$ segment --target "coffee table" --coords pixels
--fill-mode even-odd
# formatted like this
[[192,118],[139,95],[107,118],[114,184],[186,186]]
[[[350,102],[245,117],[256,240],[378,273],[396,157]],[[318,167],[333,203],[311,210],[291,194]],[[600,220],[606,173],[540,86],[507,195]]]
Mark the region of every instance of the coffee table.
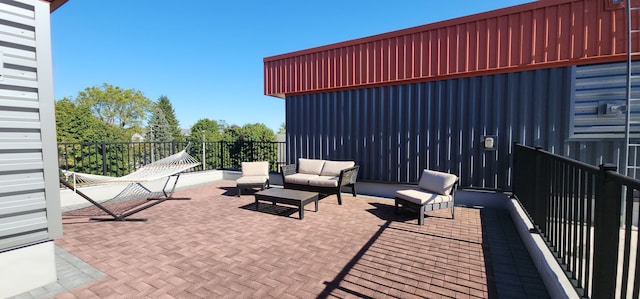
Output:
[[299,218],[301,221],[304,217],[304,206],[312,202],[315,202],[315,212],[318,212],[318,203],[319,193],[289,189],[277,188],[272,188],[264,190],[255,193],[256,212],[258,211],[259,205],[259,201],[268,201],[275,205],[277,203],[297,206],[299,210]]

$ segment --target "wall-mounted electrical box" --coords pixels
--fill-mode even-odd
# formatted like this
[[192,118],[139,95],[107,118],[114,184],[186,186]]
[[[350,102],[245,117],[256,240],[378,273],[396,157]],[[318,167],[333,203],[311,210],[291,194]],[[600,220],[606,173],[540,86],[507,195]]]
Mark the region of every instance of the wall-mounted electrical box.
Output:
[[484,150],[488,150],[491,151],[496,150],[497,146],[497,136],[493,135],[487,135],[482,137],[482,145]]

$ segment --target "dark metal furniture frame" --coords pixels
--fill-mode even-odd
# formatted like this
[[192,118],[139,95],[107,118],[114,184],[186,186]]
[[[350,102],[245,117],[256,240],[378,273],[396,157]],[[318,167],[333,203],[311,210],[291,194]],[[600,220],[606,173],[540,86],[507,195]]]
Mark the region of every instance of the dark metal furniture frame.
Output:
[[458,186],[459,180],[456,180],[452,188],[450,193],[451,197],[451,201],[431,204],[427,203],[422,205],[411,202],[401,198],[395,197],[395,213],[398,214],[400,210],[404,208],[413,210],[417,210],[419,213],[418,225],[424,225],[424,216],[425,212],[430,211],[442,209],[451,208],[452,220],[455,216],[454,210],[455,196],[455,192]]
[[237,184],[236,187],[236,195],[237,197],[241,196],[241,190],[243,189],[247,189],[260,188],[260,190],[264,190],[269,188],[270,186],[269,179],[266,179],[266,181],[262,183],[244,184]]
[[301,221],[304,217],[304,206],[312,202],[315,202],[315,212],[318,212],[318,200],[319,194],[316,192],[312,192],[297,190],[277,188],[271,188],[255,193],[255,208],[257,212],[259,209],[259,201],[266,201],[270,202],[274,205],[278,203],[297,206],[299,210],[299,218]]
[[281,167],[281,172],[284,189],[292,189],[316,192],[327,195],[336,194],[340,205],[342,204],[341,193],[343,187],[351,187],[351,192],[354,198],[356,196],[356,189],[355,185],[360,165],[356,165],[350,168],[343,169],[340,173],[337,187],[325,187],[288,183],[285,180],[285,176],[297,173],[297,164],[289,164]]

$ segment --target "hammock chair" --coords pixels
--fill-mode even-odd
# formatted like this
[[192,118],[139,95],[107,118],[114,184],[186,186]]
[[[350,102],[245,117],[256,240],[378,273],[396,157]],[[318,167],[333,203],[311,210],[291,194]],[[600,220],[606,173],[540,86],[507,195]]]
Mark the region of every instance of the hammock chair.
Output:
[[[60,177],[60,183],[70,189],[110,216],[111,217],[91,217],[90,220],[107,221],[146,221],[146,218],[127,218],[130,216],[167,200],[187,200],[191,198],[177,198],[172,196],[174,192],[181,172],[200,165],[198,161],[186,152],[190,146],[188,144],[185,150],[146,165],[127,175],[120,177],[114,177],[90,174],[61,170],[65,178]],[[99,202],[77,189],[77,185],[104,185],[125,185],[124,189],[112,198],[105,201]],[[137,200],[144,199],[143,204],[137,204],[135,208],[128,208],[118,211],[113,208],[108,208],[106,204]],[[145,185],[165,178],[164,185],[161,191],[154,191]],[[172,178],[175,178],[170,191],[166,190]],[[68,182],[71,177],[73,183]]]

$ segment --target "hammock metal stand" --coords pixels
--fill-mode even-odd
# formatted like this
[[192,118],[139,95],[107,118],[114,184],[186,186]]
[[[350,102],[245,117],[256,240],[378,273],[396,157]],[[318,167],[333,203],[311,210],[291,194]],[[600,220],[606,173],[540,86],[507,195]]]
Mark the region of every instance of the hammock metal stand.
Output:
[[[181,174],[179,173],[169,176],[168,176],[162,189],[163,197],[153,197],[147,198],[148,203],[137,207],[137,208],[128,210],[121,214],[117,214],[79,190],[60,176],[60,183],[76,193],[112,217],[91,217],[90,220],[95,221],[147,221],[147,218],[127,218],[130,216],[168,200],[189,200],[192,198],[184,197],[173,197],[178,180]],[[172,176],[176,178],[170,191],[167,191],[166,188]],[[142,184],[138,183],[137,184],[146,189]]]
[[[105,176],[89,174],[84,174],[76,172],[63,170],[66,179],[60,178],[60,183],[76,193],[112,217],[93,217],[89,220],[104,221],[146,221],[146,218],[127,218],[130,216],[167,200],[188,200],[192,198],[178,197],[173,197],[181,172],[185,171],[201,164],[187,153],[191,143],[189,143],[182,151],[144,166],[133,172],[127,175],[117,178]],[[86,183],[92,182],[113,183],[129,183],[119,194],[108,200],[101,203],[98,202],[76,188],[77,179]],[[147,202],[137,206],[136,208],[128,208],[119,214],[108,208],[105,204],[110,201],[119,202],[126,201],[127,198],[140,200],[146,198]],[[164,179],[166,178],[161,192],[152,192],[149,188],[145,187],[142,183]],[[172,177],[176,177],[169,192],[167,188]],[[69,183],[68,177],[73,175],[73,184]]]

